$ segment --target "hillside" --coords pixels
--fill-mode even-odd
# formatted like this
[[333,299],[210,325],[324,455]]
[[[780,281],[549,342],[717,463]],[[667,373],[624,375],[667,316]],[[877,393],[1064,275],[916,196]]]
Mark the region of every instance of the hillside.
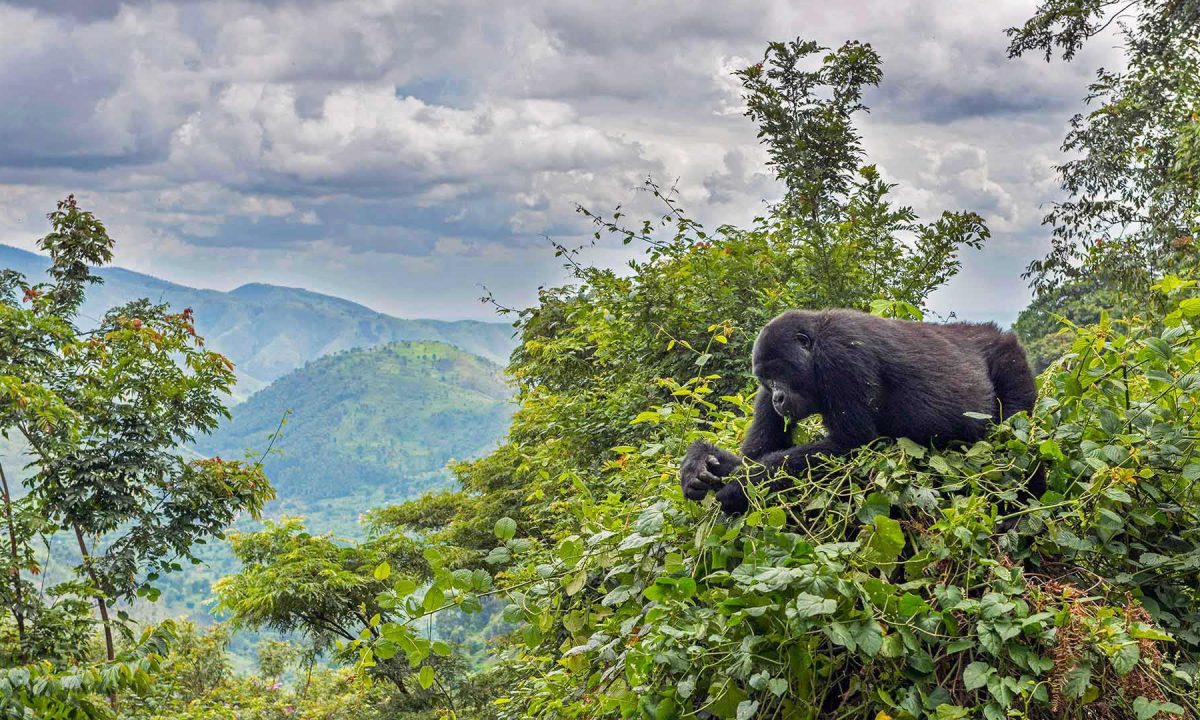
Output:
[[[291,411],[282,435],[263,464],[280,498],[267,505],[266,517],[303,516],[310,531],[359,538],[364,530],[358,519],[364,510],[411,499],[428,490],[449,486],[452,480],[444,465],[451,460],[485,456],[503,437],[513,408],[500,367],[442,342],[393,343],[374,349],[343,352],[324,357],[282,377],[233,409],[233,420],[201,441],[198,450],[229,458],[242,457],[247,450],[263,451],[283,415]],[[227,542],[214,542],[199,552],[205,564],[162,578],[163,597],[156,603],[139,603],[133,613],[143,621],[186,615],[201,623],[208,623],[212,582],[239,569]],[[239,634],[231,649],[244,665],[260,635]],[[244,519],[235,529],[246,531],[258,524]]]
[[499,366],[442,342],[391,343],[371,350],[341,352],[316,360],[281,378],[234,409],[234,418],[198,444],[201,452],[239,458],[246,450],[262,451],[284,415],[291,412],[275,450],[265,461],[268,473],[281,499],[301,503],[380,488],[393,502],[450,481],[444,469],[448,460],[485,454],[501,439],[511,414],[510,393]]
[[[85,319],[98,319],[108,308],[141,297],[170,304],[174,308],[192,307],[196,314],[198,332],[205,337],[210,346],[231,358],[237,364],[239,383],[235,396],[241,400],[285,373],[323,355],[355,348],[365,348],[396,341],[425,340],[445,342],[495,362],[505,363],[514,344],[511,327],[505,323],[396,318],[343,299],[299,289],[252,283],[227,292],[188,287],[119,268],[105,268],[99,272],[106,282],[90,290],[83,311]],[[0,267],[15,269],[32,278],[39,277],[50,263],[46,257],[0,244]]]

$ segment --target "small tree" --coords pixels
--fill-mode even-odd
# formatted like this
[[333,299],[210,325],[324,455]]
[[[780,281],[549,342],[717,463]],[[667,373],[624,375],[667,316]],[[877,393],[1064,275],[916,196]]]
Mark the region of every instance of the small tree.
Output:
[[[50,256],[49,281],[37,283],[7,269],[0,276],[0,432],[29,444],[33,474],[24,481],[29,493],[16,501],[1,473],[8,546],[6,575],[13,583],[6,599],[18,630],[19,658],[32,659],[44,655],[60,662],[84,655],[83,646],[62,655],[32,646],[33,622],[62,621],[55,613],[69,612],[74,598],[93,598],[103,627],[107,660],[115,659],[114,627],[120,624],[108,613],[112,601],[158,597],[153,582],[160,573],[180,569],[180,560],[194,560],[192,545],[220,534],[242,511],[257,515],[272,492],[258,464],[184,456],[197,433],[210,432],[227,412],[223,404],[234,381],[232,362],[205,347],[195,332],[191,309],[178,312],[141,300],[109,311],[96,327],[85,331],[75,325],[87,286],[101,281],[91,269],[111,260],[113,243],[101,222],[80,208],[72,195],[48,215],[53,231],[38,243]],[[30,544],[61,531],[70,534],[82,557],[72,580],[43,593],[24,578],[37,570]]]

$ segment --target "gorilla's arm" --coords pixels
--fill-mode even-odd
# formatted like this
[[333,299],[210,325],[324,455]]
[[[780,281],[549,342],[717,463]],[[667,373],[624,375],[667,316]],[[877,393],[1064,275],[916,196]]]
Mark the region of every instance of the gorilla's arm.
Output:
[[[824,394],[823,423],[827,431],[826,436],[810,443],[789,447],[783,421],[772,407],[768,396],[760,391],[753,422],[743,446],[747,459],[745,473],[741,473],[717,492],[717,498],[725,512],[732,514],[744,513],[748,506],[744,483],[759,483],[771,478],[770,491],[777,491],[792,486],[791,478],[807,475],[812,457],[819,455],[839,455],[871,442],[879,436],[875,407],[880,384],[876,365],[867,353],[838,353],[833,357],[824,357],[818,366],[817,381]],[[756,457],[751,452],[768,449]]]

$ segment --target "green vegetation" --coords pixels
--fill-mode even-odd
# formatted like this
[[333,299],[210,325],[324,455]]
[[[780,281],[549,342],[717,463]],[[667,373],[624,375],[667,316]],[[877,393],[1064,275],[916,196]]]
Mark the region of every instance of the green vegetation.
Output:
[[[749,515],[731,520],[715,509],[681,501],[676,488],[678,447],[698,434],[732,447],[745,427],[745,398],[714,399],[715,378],[701,378],[643,418],[647,439],[627,446],[601,472],[578,480],[587,488],[552,505],[562,520],[555,529],[501,544],[489,556],[507,567],[506,581],[522,589],[511,595],[505,618],[526,623],[517,674],[530,678],[507,693],[508,717],[686,716],[701,707],[719,717],[1002,717],[1149,716],[1196,712],[1195,673],[1200,644],[1200,599],[1195,582],[1200,565],[1200,426],[1200,300],[1193,283],[1169,280],[1159,286],[1177,312],[1165,330],[1103,322],[1075,334],[1065,362],[1045,378],[1035,417],[1018,416],[975,445],[937,452],[906,441],[877,443],[780,496],[757,497]],[[1028,509],[1017,505],[1015,489],[1040,461],[1049,468],[1049,491]]]
[[235,408],[232,420],[198,442],[198,448],[208,455],[238,456],[248,448],[262,449],[287,414],[287,423],[274,447],[280,454],[264,459],[279,494],[291,501],[305,502],[349,495],[356,490],[380,486],[394,488],[390,495],[396,499],[448,484],[449,476],[444,467],[450,460],[474,457],[491,450],[508,425],[510,392],[499,366],[441,342],[395,343],[366,351],[348,351],[323,357],[283,377]]
[[1126,60],[1123,70],[1099,70],[1086,99],[1094,108],[1073,118],[1062,148],[1071,157],[1056,168],[1067,200],[1055,203],[1043,222],[1051,227],[1051,249],[1045,258],[1031,263],[1026,275],[1040,291],[1075,280],[1097,281],[1132,304],[1154,298],[1149,288],[1164,272],[1193,273],[1197,270],[1196,234],[1200,231],[1200,207],[1196,193],[1200,172],[1197,139],[1200,133],[1200,13],[1194,3],[1171,0],[1133,0],[1127,4],[1088,0],[1042,0],[1036,13],[1023,26],[1009,29],[1011,57],[1037,51],[1050,60],[1057,52],[1070,61],[1082,46],[1111,26],[1117,28]]
[[[110,613],[114,603],[157,596],[159,575],[181,569],[180,561],[194,560],[193,545],[215,535],[243,511],[256,516],[273,493],[258,465],[217,459],[186,459],[176,449],[213,428],[226,412],[221,402],[235,379],[230,361],[205,348],[195,332],[190,311],[176,313],[142,300],[109,311],[94,331],[81,333],[74,324],[88,286],[99,282],[91,267],[110,261],[112,244],[103,225],[68,196],[48,217],[53,230],[39,242],[52,260],[47,283],[31,283],[13,269],[0,273],[0,428],[6,436],[19,435],[32,452],[31,473],[22,481],[28,492],[18,500],[0,468],[5,534],[2,589],[5,680],[0,686],[0,708],[11,717],[99,717],[109,715],[92,697],[108,693],[114,711],[119,690],[144,687],[161,651],[162,635],[150,630],[137,640],[124,612]],[[33,580],[43,571],[38,550],[57,538],[77,544],[80,560],[67,579],[48,587]],[[90,643],[97,629],[104,639],[102,654]]]
[[[490,452],[504,435],[511,413],[511,392],[500,368],[485,360],[440,342],[395,343],[372,349],[346,351],[322,358],[284,376],[233,409],[231,418],[195,445],[208,456],[236,457],[273,448],[261,461],[280,499],[266,505],[264,515],[273,518],[304,517],[308,527],[347,541],[362,539],[368,530],[359,519],[367,509],[414,499],[424,492],[452,488],[454,479],[445,466],[452,460],[475,458]],[[215,599],[212,585],[241,566],[228,543],[212,543],[198,552],[204,565],[162,580],[163,599],[154,605],[139,604],[134,611],[139,618],[158,619],[185,616],[207,623]],[[230,639],[230,647],[240,667],[252,656],[257,635],[239,632]],[[245,532],[260,526],[249,520],[236,526]]]
[[[36,451],[23,498],[5,488],[0,543],[9,582],[0,589],[0,718],[32,718],[589,718],[1159,719],[1200,716],[1200,294],[1186,241],[1195,235],[1200,186],[1193,168],[1194,75],[1178,76],[1195,59],[1194,4],[1144,1],[1125,28],[1130,70],[1100,77],[1103,110],[1076,122],[1066,146],[1083,154],[1061,169],[1070,198],[1052,213],[1053,253],[1031,269],[1039,295],[1017,324],[1043,371],[1035,411],[1012,416],[980,442],[937,449],[894,438],[833,459],[774,496],[751,489],[751,511],[738,518],[681,498],[677,482],[681,451],[699,437],[734,448],[749,423],[749,348],[757,328],[783,308],[845,306],[919,321],[927,295],[959,271],[959,253],[989,237],[977,214],[953,211],[927,222],[891,202],[891,187],[865,159],[855,124],[864,89],[882,81],[879,56],[855,41],[831,51],[803,41],[770,44],[762,61],[737,73],[786,197],[749,227],[703,228],[652,182],[663,215],[631,226],[619,208],[608,217],[580,208],[597,232],[643,250],[624,273],[584,265],[565,247],[573,284],[541,291],[538,304],[516,315],[520,342],[507,368],[518,399],[504,442],[483,458],[509,418],[506,385],[488,362],[438,342],[404,343],[324,357],[279,380],[217,429],[232,369],[195,341],[191,316],[139,301],[114,312],[91,334],[71,326],[95,266],[112,255],[102,226],[68,200],[51,218],[52,283],[34,288],[13,272],[2,275],[3,420]],[[258,463],[181,457],[189,444],[214,453],[264,447],[289,409],[294,410],[266,467],[309,517],[242,525],[230,538],[240,567],[213,586],[228,623],[204,629],[170,620],[135,631],[111,603],[157,601],[168,573],[244,512],[257,516],[270,493]],[[1062,48],[1068,57],[1119,10],[1107,4],[1047,1],[1027,26],[1013,30],[1013,52]],[[71,528],[84,557],[67,582],[45,591],[33,582],[40,542]],[[317,525],[366,498],[386,504],[389,491],[435,493],[364,511],[365,532],[331,532]],[[246,630],[287,634],[259,642],[254,673],[233,673],[232,637]],[[1047,492],[1033,499],[1018,492],[1032,473],[1046,472]],[[815,420],[794,427],[799,441],[822,432]],[[448,458],[461,487],[441,490]]]

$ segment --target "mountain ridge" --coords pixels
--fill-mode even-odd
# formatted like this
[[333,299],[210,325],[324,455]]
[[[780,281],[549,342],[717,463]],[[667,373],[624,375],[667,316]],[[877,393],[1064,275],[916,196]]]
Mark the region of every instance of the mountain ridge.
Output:
[[[389,315],[347,299],[300,288],[251,282],[228,291],[192,287],[112,265],[97,272],[106,282],[90,289],[81,317],[96,322],[108,308],[142,297],[177,308],[192,307],[196,315],[197,329],[212,348],[228,356],[238,368],[239,383],[234,396],[240,401],[284,374],[324,355],[354,348],[366,348],[398,341],[427,340],[444,342],[503,365],[515,344],[509,323],[470,320],[405,319]],[[49,263],[48,257],[0,243],[0,265],[20,271],[31,279],[41,277]]]

